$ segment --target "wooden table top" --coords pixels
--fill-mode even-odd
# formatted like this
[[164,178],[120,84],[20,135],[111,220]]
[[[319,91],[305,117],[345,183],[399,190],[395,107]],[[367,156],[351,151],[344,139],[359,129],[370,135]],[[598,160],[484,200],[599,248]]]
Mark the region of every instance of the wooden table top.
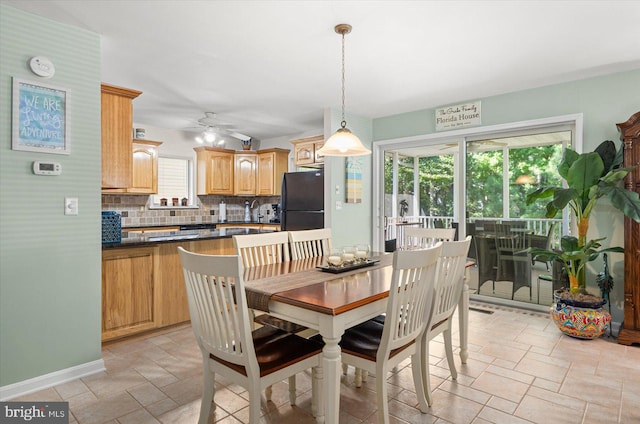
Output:
[[337,274],[326,272],[316,268],[324,263],[324,258],[314,258],[269,265],[247,268],[244,273],[245,285],[249,307],[268,311],[268,301],[276,301],[294,305],[331,315],[336,315],[388,296],[392,272],[392,254],[377,254],[373,256],[381,261],[368,267]]
[[[326,272],[316,268],[326,263],[323,257],[289,261],[277,264],[246,268],[244,273],[245,287],[249,308],[269,312],[268,303],[273,300],[329,315],[337,315],[378,300],[388,297],[392,274],[393,254],[376,253],[373,257],[381,261],[372,266],[337,274]],[[475,261],[471,260],[466,263],[466,267],[474,266]]]

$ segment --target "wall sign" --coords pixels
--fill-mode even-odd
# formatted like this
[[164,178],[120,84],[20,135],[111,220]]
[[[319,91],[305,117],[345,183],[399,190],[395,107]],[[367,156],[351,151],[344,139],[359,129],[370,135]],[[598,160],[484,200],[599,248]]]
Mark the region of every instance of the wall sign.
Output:
[[462,104],[436,109],[435,113],[436,131],[438,131],[459,128],[481,124],[481,101],[477,101],[475,102]]
[[13,99],[12,112],[13,116],[12,137],[12,149],[45,153],[62,154],[70,154],[70,145],[68,111],[69,107],[69,91],[59,87],[13,78]]

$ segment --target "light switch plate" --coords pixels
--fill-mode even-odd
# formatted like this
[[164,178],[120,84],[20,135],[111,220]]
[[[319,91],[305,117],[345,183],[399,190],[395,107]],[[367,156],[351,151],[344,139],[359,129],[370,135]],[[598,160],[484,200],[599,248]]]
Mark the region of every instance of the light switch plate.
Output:
[[78,198],[75,198],[65,197],[65,201],[64,203],[65,207],[64,211],[65,215],[78,215]]

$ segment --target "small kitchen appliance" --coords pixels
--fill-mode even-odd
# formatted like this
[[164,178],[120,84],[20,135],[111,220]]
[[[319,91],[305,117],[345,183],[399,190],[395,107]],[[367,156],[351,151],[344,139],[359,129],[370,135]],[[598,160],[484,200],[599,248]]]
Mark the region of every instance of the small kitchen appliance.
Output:
[[281,208],[279,203],[275,203],[271,205],[271,206],[273,210],[273,218],[271,218],[269,222],[272,223],[280,223],[280,218]]

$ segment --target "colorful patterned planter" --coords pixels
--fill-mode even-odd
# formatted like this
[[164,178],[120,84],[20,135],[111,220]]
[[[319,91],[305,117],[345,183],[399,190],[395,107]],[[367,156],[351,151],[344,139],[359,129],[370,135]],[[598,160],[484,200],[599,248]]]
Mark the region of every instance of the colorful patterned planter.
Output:
[[561,301],[557,301],[556,305],[552,306],[550,312],[552,319],[561,331],[570,336],[582,339],[593,339],[602,336],[607,330],[610,324],[611,316],[607,310],[601,307],[592,308],[568,305]]

